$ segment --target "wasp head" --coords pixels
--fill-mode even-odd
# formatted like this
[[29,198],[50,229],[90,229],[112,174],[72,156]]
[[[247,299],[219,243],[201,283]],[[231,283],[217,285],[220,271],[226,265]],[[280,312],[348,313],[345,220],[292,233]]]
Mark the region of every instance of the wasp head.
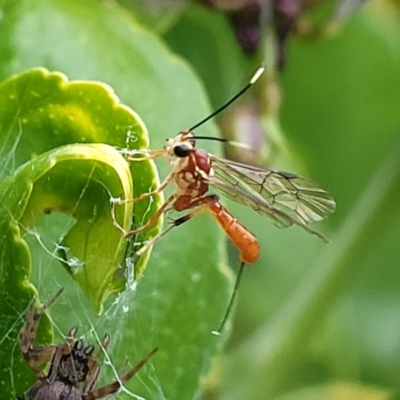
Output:
[[170,156],[174,156],[179,158],[183,158],[188,157],[191,152],[195,146],[195,141],[193,133],[190,131],[183,131],[173,138],[167,139],[167,145],[164,147]]

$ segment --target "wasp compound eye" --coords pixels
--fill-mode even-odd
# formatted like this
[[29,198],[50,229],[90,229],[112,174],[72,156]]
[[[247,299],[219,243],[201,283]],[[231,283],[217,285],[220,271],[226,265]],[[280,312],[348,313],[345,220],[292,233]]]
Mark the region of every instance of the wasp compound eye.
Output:
[[174,146],[173,151],[173,152],[176,157],[183,158],[188,157],[192,149],[192,147],[186,144],[182,144]]

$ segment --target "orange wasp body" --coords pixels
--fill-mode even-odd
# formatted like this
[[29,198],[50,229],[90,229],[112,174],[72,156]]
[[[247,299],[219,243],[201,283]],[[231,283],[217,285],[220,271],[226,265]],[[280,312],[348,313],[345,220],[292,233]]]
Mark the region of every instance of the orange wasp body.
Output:
[[242,262],[246,264],[252,264],[259,258],[260,252],[260,246],[256,237],[244,226],[239,222],[218,202],[209,203],[208,211],[212,214],[240,252],[239,257]]
[[235,201],[249,206],[259,213],[265,216],[278,227],[297,225],[325,240],[321,234],[309,228],[308,223],[322,220],[335,209],[335,202],[329,194],[315,183],[290,173],[259,168],[223,159],[195,147],[197,139],[214,139],[194,136],[193,130],[224,109],[252,85],[264,70],[259,69],[246,87],[218,110],[188,130],[183,131],[173,138],[167,140],[166,146],[160,150],[125,150],[128,160],[137,161],[165,157],[171,164],[171,171],[157,189],[131,200],[114,200],[112,204],[140,201],[163,191],[172,181],[177,188],[145,225],[128,232],[124,231],[116,221],[112,207],[114,225],[128,238],[151,227],[169,207],[177,212],[190,211],[189,213],[173,221],[172,225],[156,236],[137,252],[136,256],[140,255],[166,233],[174,227],[187,221],[203,211],[208,211],[218,222],[240,252],[241,265],[231,300],[218,333],[222,330],[230,311],[245,264],[252,264],[259,258],[260,246],[255,236],[219,203],[219,196],[208,193],[211,186]]
[[[252,264],[258,259],[260,251],[260,246],[255,236],[219,203],[218,195],[207,195],[210,183],[209,180],[214,174],[211,158],[206,150],[190,148],[190,146],[178,144],[180,147],[178,153],[184,155],[187,160],[187,164],[177,171],[174,181],[177,186],[177,192],[178,196],[172,206],[175,211],[183,211],[197,207],[193,212],[175,221],[175,226],[186,221],[204,210],[208,211],[217,221],[238,249],[240,253],[240,257],[241,261],[247,264]],[[191,135],[193,137],[189,132],[182,132],[177,140],[182,139],[182,136]],[[194,146],[194,140],[190,138],[189,144]]]

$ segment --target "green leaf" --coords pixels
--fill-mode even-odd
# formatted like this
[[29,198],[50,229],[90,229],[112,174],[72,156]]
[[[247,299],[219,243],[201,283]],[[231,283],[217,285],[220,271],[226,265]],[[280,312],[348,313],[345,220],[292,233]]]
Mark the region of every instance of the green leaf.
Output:
[[166,2],[142,0],[118,0],[117,2],[123,6],[134,15],[139,23],[149,26],[153,30],[157,32],[163,32],[167,29],[177,20],[185,6],[186,0],[175,0]]
[[[87,142],[104,142],[120,147],[126,144],[126,127],[129,126],[130,139],[140,148],[147,144],[146,133],[140,119],[125,107],[118,104],[118,100],[107,86],[94,83],[68,83],[63,75],[49,73],[41,68],[8,80],[0,86],[0,95],[4,100],[0,112],[2,119],[0,134],[3,138],[2,154],[5,160],[3,175],[32,158],[31,162],[24,167],[26,171],[32,171],[30,176],[22,171],[23,177],[15,176],[11,178],[11,189],[15,188],[14,199],[18,204],[20,216],[13,214],[23,225],[30,226],[44,214],[53,211],[67,212],[77,219],[77,223],[64,240],[72,255],[80,260],[82,267],[70,271],[85,291],[95,309],[100,312],[102,302],[108,296],[106,289],[111,283],[111,277],[118,267],[125,245],[124,240],[117,230],[113,230],[108,245],[98,246],[98,235],[109,230],[112,225],[109,202],[111,197],[133,198],[133,189],[128,165],[113,147],[86,146],[47,153],[37,159],[37,155],[66,143]],[[132,205],[117,208],[117,218],[124,229],[129,230]],[[132,164],[132,173],[148,177],[148,181],[155,182],[147,163]],[[17,180],[28,187],[34,185],[34,191],[25,195],[26,209],[21,208],[20,201],[21,194],[14,185]],[[100,267],[108,270],[108,279],[104,281],[104,276],[98,275],[98,264],[113,248],[117,253]],[[147,189],[148,184],[143,187],[136,183],[135,193],[139,194]],[[64,157],[75,158],[76,164],[66,163]],[[139,220],[146,211],[142,208],[135,216]],[[51,168],[52,176],[41,176]],[[114,290],[120,290],[124,287],[121,282]],[[54,169],[53,163],[63,162]],[[90,242],[97,243],[92,249]],[[7,157],[12,150],[12,159]],[[90,158],[94,163],[86,163]]]
[[[195,3],[186,8],[181,17],[164,35],[165,39],[174,51],[189,61],[199,74],[206,86],[214,109],[220,107],[251,75],[257,66],[253,66],[249,72],[243,73],[244,58],[231,26],[227,18],[222,12],[212,11]],[[199,47],[208,49],[206,58]]]
[[[34,186],[24,213],[20,221],[23,226],[35,226],[36,219],[45,213],[56,211],[64,212],[71,215],[76,219],[76,223],[64,238],[62,244],[73,257],[65,260],[67,269],[82,288],[96,311],[100,312],[102,304],[109,294],[108,289],[124,253],[125,240],[118,230],[114,229],[110,211],[110,198],[122,193],[124,198],[131,198],[133,190],[128,165],[121,155],[112,147],[99,144],[93,145],[72,145],[61,147],[43,155],[24,165],[24,171],[40,171],[41,177],[25,176],[18,172],[12,178],[12,191],[17,192],[17,182],[29,182]],[[123,210],[123,214],[119,220],[124,222],[120,225],[129,230],[132,206],[128,204]],[[105,231],[110,233],[105,236]]]
[[[112,223],[109,211],[109,192],[119,191],[123,190],[122,182],[131,189],[129,170],[125,161],[114,148],[104,145],[88,145],[70,145],[58,148],[35,158],[22,166],[0,186],[2,197],[1,217],[4,235],[1,245],[1,256],[4,261],[0,280],[0,295],[2,299],[0,313],[11,322],[15,319],[16,310],[23,310],[36,292],[29,280],[31,272],[30,253],[20,233],[26,227],[35,225],[36,220],[52,210],[57,210],[73,214],[77,222],[65,239],[65,243],[79,262],[76,267],[69,266],[69,270],[80,285],[94,308],[98,311],[105,297],[109,295],[108,288],[124,251],[124,239],[113,230],[106,240],[100,241],[98,236],[110,229]],[[12,328],[13,335],[18,333],[15,322],[1,325],[1,337],[6,338]],[[6,340],[1,347],[5,354],[11,354],[15,345],[12,341]],[[1,357],[1,370],[6,370],[9,361]],[[19,360],[12,366],[17,370],[21,368]],[[129,227],[129,213],[126,219]]]
[[[212,336],[210,331],[219,325],[230,295],[230,280],[223,253],[222,236],[212,219],[203,214],[168,235],[155,245],[147,268],[135,291],[132,284],[118,299],[110,299],[104,306],[104,313],[100,316],[96,315],[70,275],[53,255],[44,252],[42,242],[54,246],[59,238],[59,230],[54,223],[62,224],[55,213],[40,221],[26,237],[32,252],[32,277],[44,301],[52,297],[60,285],[65,287],[64,293],[49,312],[56,330],[55,343],[61,343],[65,334],[73,325],[79,325],[79,332],[90,343],[95,343],[108,331],[111,335],[111,342],[107,352],[112,362],[103,364],[101,379],[97,387],[115,380],[117,372],[123,367],[127,357],[132,365],[157,345],[160,349],[147,366],[126,385],[129,389],[148,399],[179,398],[192,398],[198,390],[202,378],[209,370],[213,358],[225,339]],[[165,45],[151,33],[139,26],[114,4],[85,0],[73,5],[68,1],[39,0],[33,5],[30,1],[8,2],[1,27],[7,40],[1,42],[0,47],[6,56],[0,61],[0,74],[4,76],[38,65],[62,71],[71,79],[93,79],[109,83],[125,103],[133,107],[145,120],[150,132],[150,148],[161,148],[167,139],[209,113],[208,103],[201,84],[190,68],[166,49]],[[127,147],[125,140],[128,134],[136,130],[136,123],[120,121],[114,125],[110,116],[101,109],[95,127],[104,135],[96,134],[96,142],[105,142],[118,148]],[[155,187],[154,180],[150,180],[152,165],[136,162],[131,164],[135,195]],[[0,355],[10,366],[14,360],[21,360],[16,338],[24,316],[23,307],[14,308],[15,329],[9,336],[14,350]],[[6,392],[20,395],[28,387],[26,369],[7,371]],[[135,204],[135,224],[141,225],[157,206],[157,200]],[[165,177],[171,168],[164,159],[158,163],[161,177]],[[201,130],[209,135],[215,135],[215,128],[210,124]],[[147,147],[147,143],[131,143],[130,147]],[[132,398],[129,394],[122,392],[116,398]],[[146,237],[140,236],[135,240],[141,242]],[[31,374],[29,378],[31,385],[35,377]],[[147,235],[154,234],[157,227]],[[105,134],[112,141],[104,139]],[[18,374],[24,374],[24,381]]]
[[[146,145],[146,132],[139,118],[127,108],[121,105],[108,86],[95,83],[68,83],[62,74],[50,73],[43,69],[36,69],[5,81],[0,86],[0,133],[3,145],[1,151],[3,161],[2,178],[6,178],[0,186],[2,201],[2,218],[5,235],[11,235],[15,240],[5,240],[1,250],[3,259],[11,256],[24,242],[18,231],[11,233],[16,221],[23,230],[29,231],[51,212],[61,212],[72,216],[75,221],[75,225],[56,240],[61,243],[48,251],[55,252],[57,248],[66,249],[64,266],[82,288],[95,312],[100,312],[104,301],[113,292],[122,290],[125,286],[125,277],[120,271],[120,263],[125,252],[126,240],[113,225],[110,206],[110,197],[133,198],[134,194],[130,166],[115,148],[104,144],[75,144],[59,146],[64,143],[103,141],[121,147],[126,144],[126,132],[123,127],[129,126],[130,139],[138,146]],[[2,276],[1,295],[4,299],[11,297],[20,300],[13,307],[3,302],[2,316],[12,319],[17,309],[22,312],[35,292],[30,281],[29,251],[24,262],[5,263]],[[135,193],[139,194],[157,182],[154,176],[154,168],[147,162],[132,165],[132,173],[148,178],[146,184],[135,183]],[[116,219],[125,230],[130,230],[133,207],[130,203],[116,209]],[[135,218],[141,221],[150,210],[142,207],[135,207]],[[140,275],[145,265],[147,255],[137,263],[136,278]],[[7,341],[4,351],[10,352],[15,345]],[[152,207],[156,208],[159,203],[156,196]],[[5,324],[4,337],[10,326]],[[7,282],[11,275],[14,283]],[[157,225],[151,232],[156,233]]]

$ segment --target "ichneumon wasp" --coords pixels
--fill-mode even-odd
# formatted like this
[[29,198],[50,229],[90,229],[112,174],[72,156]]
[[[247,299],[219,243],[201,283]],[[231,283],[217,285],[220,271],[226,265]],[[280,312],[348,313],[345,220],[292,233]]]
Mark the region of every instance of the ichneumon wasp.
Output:
[[[239,203],[249,206],[269,219],[277,227],[287,227],[296,225],[326,241],[325,237],[309,227],[310,223],[322,220],[335,210],[335,203],[329,193],[311,181],[291,173],[256,167],[220,158],[202,149],[196,148],[196,141],[205,139],[223,141],[224,139],[208,137],[194,136],[194,130],[222,111],[251,87],[265,71],[262,66],[256,72],[247,85],[220,108],[190,128],[169,139],[163,149],[155,150],[126,150],[125,154],[130,161],[137,161],[153,159],[160,157],[166,158],[171,163],[171,171],[157,188],[134,199],[112,199],[112,211],[114,224],[127,238],[148,229],[155,224],[164,212],[170,209],[180,212],[190,211],[187,214],[173,221],[172,225],[150,240],[136,253],[136,257],[142,254],[159,239],[173,228],[206,211],[213,216],[238,249],[241,263],[229,305],[219,329],[213,333],[221,333],[230,312],[238,289],[245,264],[252,264],[259,258],[260,246],[255,236],[243,225],[220,203],[218,195],[209,193],[210,188],[215,188],[228,197]],[[165,190],[170,183],[175,183],[175,190],[145,225],[131,231],[124,231],[115,218],[115,205],[139,201],[155,195]]]

